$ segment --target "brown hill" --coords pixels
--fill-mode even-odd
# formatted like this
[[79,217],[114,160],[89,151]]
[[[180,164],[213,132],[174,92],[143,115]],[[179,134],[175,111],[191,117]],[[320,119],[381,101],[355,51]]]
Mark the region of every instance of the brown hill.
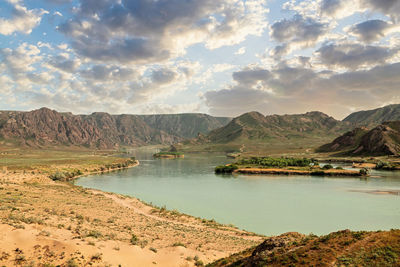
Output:
[[270,142],[311,138],[318,139],[333,135],[338,132],[344,132],[350,127],[349,123],[339,121],[321,112],[309,112],[304,114],[286,115],[275,115],[265,116],[257,112],[249,112],[235,118],[225,126],[212,131],[208,134],[206,140],[212,143],[219,143],[238,142],[255,141]]
[[210,267],[226,267],[230,266],[240,267],[263,266],[400,266],[400,230],[383,231],[375,232],[354,232],[346,230],[319,237],[314,235],[307,236],[296,233],[288,233],[280,236],[267,238],[263,243],[256,247],[217,261],[208,265]]
[[400,155],[400,121],[394,121],[392,122],[385,122],[369,131],[367,128],[357,128],[337,138],[332,142],[322,146],[317,149],[318,152],[335,152],[339,155],[368,155],[372,156],[389,155]]
[[90,115],[74,115],[70,113],[62,113],[46,108],[41,109],[28,112],[22,112],[4,111],[0,113],[0,137],[8,142],[13,142],[14,144],[34,146],[63,145],[72,145],[102,148],[114,148],[122,145],[137,146],[149,144],[170,144],[182,140],[180,138],[152,128],[136,115],[111,115],[107,113],[94,113]]

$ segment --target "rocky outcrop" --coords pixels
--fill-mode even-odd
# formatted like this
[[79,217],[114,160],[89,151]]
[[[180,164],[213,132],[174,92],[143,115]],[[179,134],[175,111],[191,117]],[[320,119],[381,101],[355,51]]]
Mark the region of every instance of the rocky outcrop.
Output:
[[111,115],[107,113],[94,113],[90,115],[73,115],[70,113],[62,113],[46,108],[41,109],[28,112],[2,112],[0,116],[0,134],[4,140],[12,140],[20,145],[37,146],[60,145],[69,145],[84,146],[96,148],[114,148],[121,145],[136,146],[151,144],[172,144],[183,139],[169,134],[162,131],[152,128],[145,123],[142,119],[135,115]]
[[400,121],[384,122],[371,130],[364,128],[357,128],[337,138],[331,143],[324,145],[317,149],[318,152],[337,152],[337,154],[346,155],[366,155],[370,156],[391,155],[400,155]]
[[318,148],[316,152],[336,152],[345,150],[349,150],[349,149],[358,147],[361,141],[362,136],[364,136],[368,131],[368,129],[364,127],[357,127],[351,131],[347,132],[343,135],[337,138],[333,141]]
[[311,234],[306,236],[298,233],[287,233],[279,236],[266,238],[264,242],[257,246],[216,261],[207,265],[211,267],[242,267],[265,266],[277,267],[286,266],[400,266],[400,230],[393,230],[388,231],[366,232],[363,231],[355,232],[348,230],[339,231],[322,236],[318,236]]

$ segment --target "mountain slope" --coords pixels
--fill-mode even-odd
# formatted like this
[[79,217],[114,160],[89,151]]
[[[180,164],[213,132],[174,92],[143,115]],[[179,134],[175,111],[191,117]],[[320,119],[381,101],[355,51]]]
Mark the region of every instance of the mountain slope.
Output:
[[393,121],[400,120],[400,104],[393,104],[395,105],[390,105],[372,110],[363,111],[355,112],[346,117],[343,121],[352,123],[358,126],[364,126],[373,127],[386,121]]
[[72,145],[103,148],[112,148],[122,145],[137,146],[149,144],[171,144],[182,139],[150,127],[140,118],[135,115],[112,115],[105,113],[94,113],[90,115],[74,115],[70,113],[60,113],[56,111],[45,108],[28,112],[13,112],[5,111],[0,113],[0,134],[3,140],[12,140],[18,144],[34,146],[61,145]]
[[208,265],[210,267],[225,267],[278,266],[400,266],[400,230],[383,231],[373,232],[352,232],[348,230],[344,230],[320,237],[313,235],[306,236],[298,233],[287,233],[279,236],[267,238],[263,243],[256,247],[234,254],[229,257],[222,259]]
[[357,128],[337,138],[332,142],[322,146],[317,149],[318,152],[337,152],[338,154],[349,155],[368,155],[372,156],[387,155],[400,155],[400,121],[393,121],[391,122],[385,122],[377,126],[371,130],[364,128]]
[[196,137],[199,133],[206,134],[213,130],[224,126],[230,122],[231,118],[225,117],[215,117],[205,114],[185,113],[187,114],[170,114],[148,115],[137,115],[151,127],[163,131],[172,135],[175,135],[184,138],[192,138]]
[[295,139],[314,138],[318,139],[333,135],[338,132],[343,132],[347,130],[350,124],[336,120],[321,112],[309,112],[304,114],[288,115],[275,115],[265,116],[257,112],[249,112],[235,118],[229,123],[223,127],[212,131],[206,138],[209,142],[216,143],[238,142],[255,141],[262,141],[267,142],[291,140]]

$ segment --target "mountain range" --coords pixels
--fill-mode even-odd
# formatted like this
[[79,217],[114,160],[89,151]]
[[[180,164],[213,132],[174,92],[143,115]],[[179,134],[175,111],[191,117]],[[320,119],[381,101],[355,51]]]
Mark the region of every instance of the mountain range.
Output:
[[[315,147],[324,144],[342,134],[341,141],[320,148],[321,151],[330,151],[349,150],[350,146],[355,149],[357,145],[369,130],[360,127],[366,126],[370,129],[377,127],[374,131],[374,137],[370,141],[378,142],[375,137],[379,129],[383,133],[385,129],[397,128],[386,124],[378,125],[385,121],[400,121],[400,104],[372,110],[352,113],[342,121],[333,118],[321,112],[315,111],[302,114],[286,115],[270,115],[266,116],[257,112],[249,112],[232,119],[227,117],[215,117],[205,114],[197,114],[193,113],[183,114],[131,115],[127,114],[115,115],[99,112],[88,115],[75,115],[71,113],[63,113],[45,108],[26,112],[16,111],[0,111],[0,144],[36,146],[83,146],[91,148],[115,148],[121,146],[138,146],[158,144],[167,145],[182,142],[196,145],[207,144],[278,144],[286,145],[295,141],[300,143],[305,140]],[[362,149],[356,153],[364,153]],[[397,141],[397,137],[392,140]]]
[[265,141],[284,140],[325,136],[331,136],[339,132],[344,132],[351,127],[350,123],[339,121],[321,112],[314,111],[303,114],[287,115],[272,115],[266,116],[257,112],[252,112],[246,113],[230,121],[226,126],[213,130],[207,135],[206,140],[213,143],[241,142],[252,141]]
[[[194,133],[202,132],[206,133],[215,128],[230,120],[229,118],[215,118],[211,116],[203,114],[186,114],[147,116],[139,115],[111,115],[107,113],[98,112],[87,115],[74,115],[70,113],[62,113],[46,108],[26,112],[14,111],[0,111],[0,138],[3,144],[7,144],[37,146],[65,145],[82,146],[93,148],[115,148],[122,145],[129,146],[139,146],[157,144],[172,144],[194,136]],[[173,129],[178,129],[174,133]]]

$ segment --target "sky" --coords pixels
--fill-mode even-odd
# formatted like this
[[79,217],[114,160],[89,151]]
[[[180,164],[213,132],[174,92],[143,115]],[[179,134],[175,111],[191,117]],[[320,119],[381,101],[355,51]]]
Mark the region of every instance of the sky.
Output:
[[248,111],[258,111],[264,114],[292,114],[318,110],[340,119],[355,111],[375,108],[390,104],[400,103],[400,0],[150,0],[0,0],[0,110],[29,110],[44,107],[81,114],[89,114],[96,111],[136,114],[201,112],[217,116],[237,116]]

